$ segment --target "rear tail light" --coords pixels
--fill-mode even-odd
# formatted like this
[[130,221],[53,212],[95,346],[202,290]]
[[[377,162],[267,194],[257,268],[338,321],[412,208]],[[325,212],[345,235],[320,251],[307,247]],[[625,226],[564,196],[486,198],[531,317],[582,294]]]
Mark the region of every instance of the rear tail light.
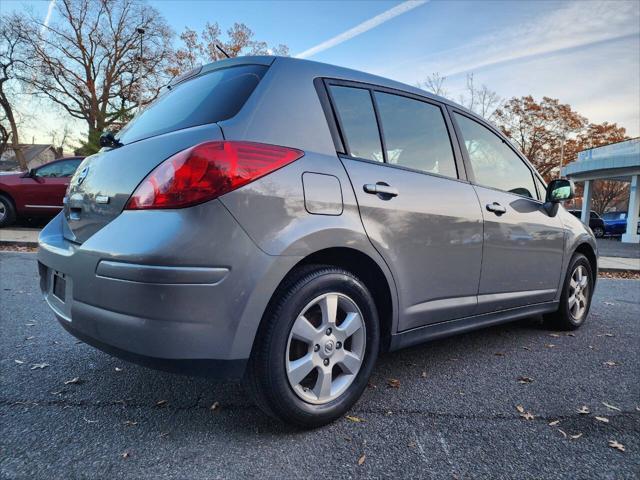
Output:
[[205,202],[213,199],[247,184],[302,157],[304,153],[300,150],[252,142],[214,141],[200,144],[175,154],[156,167],[142,182],[136,189],[127,204],[126,209],[134,210],[145,209],[168,209],[181,208]]

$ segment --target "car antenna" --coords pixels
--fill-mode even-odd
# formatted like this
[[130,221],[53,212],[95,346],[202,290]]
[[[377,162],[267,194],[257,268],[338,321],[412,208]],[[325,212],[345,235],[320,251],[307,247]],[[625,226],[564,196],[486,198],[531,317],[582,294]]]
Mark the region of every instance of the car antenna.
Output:
[[216,43],[215,45],[218,50],[224,54],[227,58],[231,58],[229,54],[218,44]]

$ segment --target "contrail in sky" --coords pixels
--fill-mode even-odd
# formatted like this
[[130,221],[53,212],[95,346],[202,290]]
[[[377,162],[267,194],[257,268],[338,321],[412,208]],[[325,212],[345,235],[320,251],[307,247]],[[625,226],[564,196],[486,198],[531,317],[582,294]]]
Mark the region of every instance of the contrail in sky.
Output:
[[44,21],[42,29],[42,33],[44,33],[44,30],[48,27],[52,13],[56,3],[56,0],[50,0],[48,7],[47,13]]
[[430,0],[407,0],[396,6],[342,33],[296,55],[295,58],[308,58],[322,51],[326,50],[353,38],[386,22],[396,17],[428,2]]

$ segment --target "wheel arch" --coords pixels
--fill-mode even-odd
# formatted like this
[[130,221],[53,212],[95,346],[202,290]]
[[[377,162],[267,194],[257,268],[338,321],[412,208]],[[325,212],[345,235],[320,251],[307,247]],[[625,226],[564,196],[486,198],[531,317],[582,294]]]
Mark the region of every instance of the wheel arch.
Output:
[[577,245],[572,254],[572,256],[578,253],[583,254],[588,260],[590,264],[594,278],[593,280],[595,285],[597,279],[598,273],[597,255],[594,249],[590,244],[586,242],[582,242]]
[[380,345],[380,351],[387,351],[389,347],[394,324],[396,304],[395,299],[395,285],[389,273],[385,274],[383,268],[369,255],[357,249],[346,247],[329,247],[312,253],[299,260],[287,273],[274,291],[264,311],[256,332],[251,351],[253,352],[267,313],[271,307],[276,293],[282,284],[286,282],[293,271],[307,265],[328,265],[348,270],[358,277],[366,286],[372,294],[376,307],[379,319],[381,336]]

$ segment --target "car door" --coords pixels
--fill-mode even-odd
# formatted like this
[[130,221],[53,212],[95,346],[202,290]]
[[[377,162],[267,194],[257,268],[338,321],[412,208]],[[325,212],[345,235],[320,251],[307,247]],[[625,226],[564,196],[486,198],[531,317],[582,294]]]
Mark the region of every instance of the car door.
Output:
[[535,183],[541,183],[529,166],[495,130],[462,112],[455,111],[453,115],[462,141],[463,154],[482,208],[484,219],[484,236],[482,270],[478,295],[478,313],[484,313],[553,300],[559,286],[564,249],[564,233],[562,224],[559,216],[550,216],[543,207],[543,192],[537,193]]
[[482,246],[482,215],[473,187],[457,174],[463,165],[456,162],[457,145],[451,139],[448,119],[441,105],[381,89],[365,88],[356,84],[332,83],[328,87],[342,135],[345,151],[341,158],[355,191],[364,227],[372,243],[388,264],[396,282],[400,308],[399,331],[469,315],[476,309],[476,297],[480,274]]
[[23,178],[23,183],[22,187],[24,192],[25,206],[25,210],[35,213],[55,212],[62,208],[64,196],[72,175],[81,161],[80,159],[72,159],[53,162],[42,166],[38,168],[33,172],[32,176]]

